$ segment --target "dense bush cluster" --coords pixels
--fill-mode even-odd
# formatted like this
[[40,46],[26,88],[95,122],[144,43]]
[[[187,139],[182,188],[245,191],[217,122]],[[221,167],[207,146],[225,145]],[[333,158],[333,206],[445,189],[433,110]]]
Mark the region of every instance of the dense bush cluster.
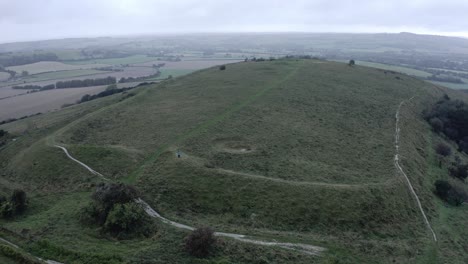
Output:
[[191,255],[199,258],[203,258],[208,256],[212,251],[216,242],[216,237],[215,239],[214,233],[212,229],[207,227],[203,227],[195,230],[185,238],[185,250]]
[[5,196],[0,196],[0,216],[3,218],[11,218],[17,215],[21,214],[26,210],[27,206],[27,200],[26,193],[22,190],[14,190],[9,200]]
[[461,180],[465,180],[467,178],[468,174],[468,165],[464,164],[455,164],[455,165],[449,168],[449,171],[450,175]]
[[36,85],[32,85],[16,86],[11,87],[14,89],[18,89],[35,90],[41,91],[55,89],[55,84],[51,84],[49,85],[42,86]]
[[448,181],[442,180],[437,180],[435,183],[435,194],[441,198],[443,200],[452,205],[458,206],[462,204],[466,198],[463,192],[450,184]]
[[110,76],[106,78],[94,79],[76,80],[64,81],[60,81],[56,83],[56,85],[57,89],[66,88],[71,88],[86,87],[95,86],[106,85],[115,84],[116,82],[116,78],[114,77],[110,77]]
[[[135,88],[135,87],[129,87],[127,88],[121,88],[107,89],[104,91],[94,95],[90,95],[88,94],[84,95],[78,102],[79,103],[81,103],[104,97],[119,93],[125,92]],[[150,84],[153,84],[151,83],[145,83],[147,82],[137,85],[136,87],[138,87]],[[129,97],[134,95],[133,93],[129,93],[128,96]]]
[[146,79],[151,79],[156,78],[160,76],[161,76],[161,72],[158,70],[157,72],[151,75],[147,76],[137,77],[138,78],[132,77],[127,77],[129,78],[122,77],[119,81],[119,83],[124,83],[137,82],[142,81]]
[[459,100],[451,100],[447,95],[443,99],[438,102],[429,110],[425,111],[424,115],[425,119],[429,122],[435,132],[443,134],[450,139],[456,142],[458,145],[459,150],[468,153],[468,105]]
[[84,208],[80,216],[81,221],[86,224],[90,224],[99,226],[103,232],[110,234],[119,239],[123,239],[130,238],[134,236],[150,236],[155,230],[154,222],[152,220],[139,205],[135,203],[135,199],[138,197],[137,192],[132,186],[121,184],[115,184],[111,183],[107,184],[102,183],[98,185],[95,191],[92,195],[92,201],[88,206]]

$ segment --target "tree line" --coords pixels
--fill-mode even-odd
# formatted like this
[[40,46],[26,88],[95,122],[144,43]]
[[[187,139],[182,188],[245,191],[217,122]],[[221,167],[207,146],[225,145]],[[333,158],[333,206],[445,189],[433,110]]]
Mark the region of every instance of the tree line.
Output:
[[52,84],[43,86],[35,85],[14,86],[11,88],[16,89],[25,89],[29,90],[40,91],[49,90],[57,88],[57,89],[70,88],[77,88],[95,86],[108,85],[115,84],[116,82],[116,78],[114,77],[108,77],[104,78],[94,79],[76,80],[64,81],[60,81],[55,84]]
[[42,86],[36,85],[32,85],[18,86],[14,86],[11,88],[16,89],[35,90],[37,90],[41,91],[55,89],[55,84],[51,84],[49,85]]
[[42,61],[58,61],[59,59],[57,55],[53,53],[36,53],[38,54],[26,55],[2,56],[0,56],[0,64],[4,67],[23,65]]
[[[459,100],[452,100],[446,95],[429,109],[424,111],[423,115],[426,120],[431,126],[434,132],[438,134],[443,138],[453,141],[457,147],[457,151],[468,153],[468,105]],[[439,167],[445,166],[449,175],[455,179],[451,181],[443,180],[438,180],[434,182],[435,193],[438,197],[445,201],[449,204],[457,206],[468,200],[468,194],[458,182],[459,181],[464,182],[468,176],[468,164],[464,164],[459,156],[452,154],[452,149],[448,144],[440,143],[435,146],[435,151],[439,159],[438,163]],[[449,162],[450,156],[454,156],[453,161]]]
[[116,82],[116,78],[114,77],[110,77],[109,75],[109,77],[97,79],[74,80],[66,81],[60,81],[56,83],[56,89],[69,88],[87,87],[105,85],[115,84]]

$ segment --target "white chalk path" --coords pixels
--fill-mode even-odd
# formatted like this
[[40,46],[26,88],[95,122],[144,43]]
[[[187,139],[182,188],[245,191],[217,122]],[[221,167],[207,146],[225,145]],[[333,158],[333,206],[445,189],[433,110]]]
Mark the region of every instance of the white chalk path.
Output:
[[[407,183],[409,188],[415,199],[417,203],[425,224],[432,234],[434,241],[437,241],[437,237],[429,222],[425,213],[422,207],[420,200],[413,187],[411,183],[411,182],[406,174],[403,170],[400,164],[399,150],[400,132],[399,122],[400,120],[400,110],[403,105],[404,105],[405,101],[402,101],[399,106],[396,113],[395,117],[396,121],[395,132],[395,147],[396,151],[394,161],[395,166],[399,172],[403,175]],[[408,100],[408,102],[412,100],[414,96]]]
[[[292,243],[270,242],[258,240],[251,239],[246,236],[247,235],[219,232],[215,232],[216,236],[233,238],[239,241],[258,245],[269,246],[275,246],[291,250],[299,251],[300,252],[311,255],[321,255],[319,254],[327,249],[322,247],[299,243]],[[135,200],[136,203],[140,204],[147,214],[151,217],[160,219],[163,222],[178,228],[189,230],[195,230],[195,228],[190,226],[175,222],[163,217],[140,198]],[[109,180],[101,174],[82,162],[76,159],[71,156],[66,148],[62,146],[56,145],[54,146],[63,150],[67,156],[67,157],[76,162],[85,168],[92,173],[102,178],[102,179]]]

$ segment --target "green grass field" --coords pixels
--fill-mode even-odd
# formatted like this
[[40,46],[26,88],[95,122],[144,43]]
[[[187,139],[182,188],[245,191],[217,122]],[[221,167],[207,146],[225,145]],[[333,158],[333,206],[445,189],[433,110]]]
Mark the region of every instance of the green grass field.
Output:
[[[30,196],[31,206],[25,215],[14,221],[0,221],[3,227],[15,233],[28,230],[24,238],[3,234],[36,255],[68,263],[451,263],[465,263],[468,257],[466,231],[456,231],[466,225],[467,205],[458,208],[446,207],[432,194],[432,182],[446,173],[437,169],[432,146],[437,139],[421,116],[422,110],[446,93],[455,98],[466,98],[463,93],[441,88],[409,76],[360,66],[350,67],[342,63],[307,60],[279,60],[270,62],[233,63],[224,71],[212,68],[134,90],[137,95],[125,100],[120,94],[67,108],[61,111],[0,126],[17,136],[18,140],[0,149],[0,184],[5,193],[14,186],[26,189]],[[83,227],[77,220],[81,208],[86,205],[93,187],[99,180],[64,155],[59,149],[49,147],[54,142],[67,146],[72,155],[113,180],[134,184],[153,208],[169,219],[192,226],[210,226],[218,231],[248,234],[263,240],[306,243],[328,248],[322,256],[316,257],[283,249],[250,245],[226,238],[214,255],[206,260],[195,260],[184,253],[181,244],[186,232],[158,222],[158,232],[151,238],[118,241],[102,235],[92,228]],[[394,167],[395,113],[399,104],[414,96],[401,110],[401,147],[402,165],[413,183],[425,210],[441,242],[433,243],[406,184]],[[176,149],[182,152],[182,158],[175,157]]]

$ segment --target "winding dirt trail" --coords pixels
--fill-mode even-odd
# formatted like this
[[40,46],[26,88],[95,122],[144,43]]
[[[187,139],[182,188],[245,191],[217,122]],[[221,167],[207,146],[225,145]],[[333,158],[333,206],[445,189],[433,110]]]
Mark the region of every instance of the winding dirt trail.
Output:
[[[319,256],[324,250],[325,252],[326,248],[306,244],[298,243],[291,243],[271,242],[247,238],[247,235],[219,232],[215,232],[216,236],[232,238],[242,242],[265,246],[275,246],[287,249],[301,252],[306,254]],[[160,220],[165,223],[181,229],[191,230],[195,230],[195,228],[190,226],[175,222],[163,217],[140,198],[139,198],[134,201],[142,206],[142,207],[149,216]],[[97,172],[87,165],[71,156],[66,148],[62,146],[55,145],[55,147],[62,149],[67,156],[69,158],[82,166],[92,173],[104,179],[110,181],[101,174]]]
[[[430,231],[432,234],[434,241],[437,242],[437,237],[429,222],[425,213],[422,207],[422,205],[419,198],[412,185],[411,182],[406,174],[402,168],[399,161],[400,161],[399,151],[400,137],[400,129],[399,125],[400,117],[400,111],[405,102],[405,100],[400,103],[395,116],[396,123],[395,128],[395,149],[396,151],[394,161],[395,166],[399,172],[403,175],[407,183],[409,188],[415,199],[424,221],[427,227]],[[408,100],[408,102],[412,100],[415,96],[414,96]]]

